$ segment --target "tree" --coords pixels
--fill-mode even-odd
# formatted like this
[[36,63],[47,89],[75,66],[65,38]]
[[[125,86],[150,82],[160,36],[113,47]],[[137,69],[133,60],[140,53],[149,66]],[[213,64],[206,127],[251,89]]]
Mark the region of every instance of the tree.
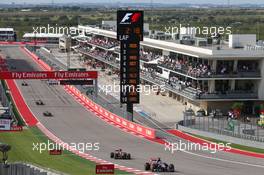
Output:
[[7,152],[11,150],[11,146],[7,144],[0,144],[0,151],[2,152],[3,156],[3,158],[2,159],[4,164],[5,164],[6,166],[7,162],[8,157]]

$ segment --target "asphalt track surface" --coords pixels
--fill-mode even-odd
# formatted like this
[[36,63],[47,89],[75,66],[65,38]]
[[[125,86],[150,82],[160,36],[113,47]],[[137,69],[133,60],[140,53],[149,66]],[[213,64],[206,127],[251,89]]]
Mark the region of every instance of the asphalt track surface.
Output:
[[[264,169],[264,159],[253,158],[224,152],[217,152],[215,155],[207,152],[196,151],[171,153],[165,150],[163,145],[152,142],[125,132],[103,121],[92,113],[88,111],[82,106],[60,86],[49,86],[45,81],[37,80],[26,80],[30,86],[21,86],[22,80],[16,80],[17,84],[30,109],[42,124],[54,134],[66,143],[100,143],[100,151],[87,151],[89,154],[108,161],[132,168],[143,170],[145,162],[152,157],[161,157],[162,160],[169,163],[174,163],[177,172],[172,174],[201,175],[263,175]],[[16,71],[22,71],[41,70],[37,64],[30,58],[18,47],[2,47],[1,50],[10,57],[7,61],[8,65],[16,66]],[[132,160],[116,160],[110,159],[110,152],[121,147],[125,151],[129,152],[132,156]],[[49,110],[55,117],[44,117],[42,112]],[[41,99],[46,104],[43,106],[37,106],[34,101]],[[168,175],[173,173],[164,173]]]

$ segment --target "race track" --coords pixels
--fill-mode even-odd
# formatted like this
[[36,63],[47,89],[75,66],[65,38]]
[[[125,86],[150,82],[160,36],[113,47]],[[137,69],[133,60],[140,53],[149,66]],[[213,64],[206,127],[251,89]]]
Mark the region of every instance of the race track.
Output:
[[[219,152],[215,154],[211,154],[207,152],[177,152],[173,154],[164,150],[164,146],[133,135],[120,130],[103,121],[87,110],[82,106],[60,86],[49,86],[45,81],[35,80],[27,80],[29,86],[25,87],[21,85],[22,80],[16,80],[17,84],[30,109],[42,124],[54,134],[66,143],[100,143],[100,151],[89,151],[88,153],[99,158],[121,165],[142,170],[144,169],[144,163],[151,157],[160,157],[164,162],[174,163],[177,172],[173,174],[200,175],[263,175],[264,169],[264,163],[263,159],[252,158],[223,152]],[[22,71],[41,70],[36,63],[17,47],[4,47],[0,49],[10,58],[7,61],[8,65],[16,66],[16,71]],[[122,160],[116,160],[110,159],[110,152],[121,147],[123,150],[131,153],[133,159],[128,161]],[[48,109],[55,117],[44,117],[42,113]],[[46,104],[43,106],[37,106],[34,101],[41,99]]]

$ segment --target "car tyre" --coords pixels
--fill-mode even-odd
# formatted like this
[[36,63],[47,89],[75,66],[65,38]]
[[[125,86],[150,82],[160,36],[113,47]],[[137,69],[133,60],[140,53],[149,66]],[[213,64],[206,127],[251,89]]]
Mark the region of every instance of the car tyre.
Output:
[[145,169],[146,171],[150,170],[150,164],[149,163],[145,163]]
[[131,160],[129,159],[131,159],[131,155],[129,154],[127,154],[127,159]]
[[110,158],[114,158],[114,153],[112,151],[110,154]]
[[127,153],[123,153],[122,155],[122,159],[127,159]]
[[172,164],[170,164],[168,168],[169,172],[174,172],[175,170],[174,165]]

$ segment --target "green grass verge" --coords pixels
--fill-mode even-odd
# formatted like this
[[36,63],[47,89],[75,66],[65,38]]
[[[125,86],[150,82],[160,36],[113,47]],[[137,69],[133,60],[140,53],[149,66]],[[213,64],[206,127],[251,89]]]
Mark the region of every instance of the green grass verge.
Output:
[[[20,114],[17,109],[13,100],[11,97],[12,96],[8,93],[6,93],[6,94],[8,101],[10,101],[12,104],[13,112],[18,122],[18,125],[21,126],[25,126],[25,122],[24,121],[20,115]],[[7,86],[5,80],[1,80],[1,83],[5,91],[9,88]]]
[[[48,141],[47,137],[36,127],[32,127],[21,132],[0,132],[0,142],[9,144],[12,147],[10,152],[8,154],[9,157],[8,162],[15,162],[19,161],[31,163],[39,166],[54,169],[54,170],[73,175],[91,175],[95,174],[95,163],[87,160],[75,155],[68,151],[64,151],[62,155],[53,156],[49,155],[48,151],[45,151],[39,154],[39,151],[33,150],[33,143],[43,143],[43,142],[47,143]],[[128,173],[117,170],[116,169],[115,174],[130,174]]]
[[[235,144],[231,143],[230,146],[233,148],[239,149],[241,150],[253,152],[258,153],[263,153],[264,155],[264,149],[257,148],[245,146],[243,145]],[[189,134],[202,139],[212,142],[217,143],[221,143],[225,144],[229,142],[227,142],[223,141],[212,138],[202,136],[188,133]]]

